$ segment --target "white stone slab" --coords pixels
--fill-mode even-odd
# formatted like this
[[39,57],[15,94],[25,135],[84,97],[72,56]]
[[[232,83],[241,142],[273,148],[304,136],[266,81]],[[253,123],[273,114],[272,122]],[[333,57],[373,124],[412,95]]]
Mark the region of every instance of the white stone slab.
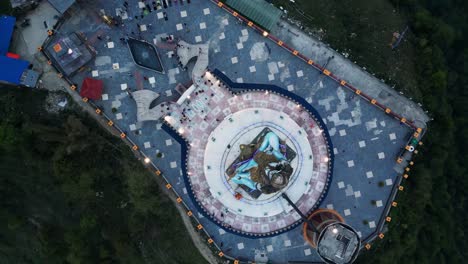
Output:
[[366,145],[365,141],[359,141],[359,143],[358,143],[360,148],[362,148],[366,146]]

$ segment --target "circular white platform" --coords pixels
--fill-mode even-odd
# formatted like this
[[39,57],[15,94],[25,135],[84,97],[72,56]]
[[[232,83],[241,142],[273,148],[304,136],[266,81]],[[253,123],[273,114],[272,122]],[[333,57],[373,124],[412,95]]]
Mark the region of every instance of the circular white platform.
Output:
[[[277,94],[259,91],[247,92],[236,96],[215,84],[210,89],[213,94],[208,102],[204,96],[192,101],[184,107],[198,113],[191,116],[192,121],[189,125],[180,121],[181,113],[173,111],[168,121],[177,131],[181,131],[191,146],[188,151],[187,170],[188,178],[195,201],[208,216],[224,227],[240,233],[256,236],[268,235],[287,229],[300,221],[302,217],[280,196],[284,191],[302,213],[307,214],[318,205],[328,184],[330,169],[329,155],[330,150],[324,134],[316,119],[301,106],[289,99]],[[287,186],[271,194],[262,194],[255,199],[243,190],[226,175],[226,170],[240,154],[239,144],[250,144],[264,128],[270,128],[297,155],[289,162],[293,170]],[[242,193],[242,199],[236,199],[235,193]]]
[[[288,116],[283,113],[274,110],[263,108],[249,108],[227,116],[210,135],[204,156],[204,171],[209,189],[212,195],[221,201],[225,209],[241,215],[253,217],[275,216],[287,211],[289,206],[281,196],[282,191],[286,193],[293,202],[297,202],[302,195],[307,192],[310,187],[308,183],[312,177],[313,165],[313,153],[307,137],[306,131]],[[293,170],[289,183],[285,188],[275,193],[260,195],[257,199],[253,198],[237,184],[229,181],[225,172],[228,166],[240,155],[240,144],[248,144],[265,128],[269,128],[283,140],[296,152],[296,156],[291,163]],[[236,192],[241,193],[244,197],[238,200],[234,196]]]

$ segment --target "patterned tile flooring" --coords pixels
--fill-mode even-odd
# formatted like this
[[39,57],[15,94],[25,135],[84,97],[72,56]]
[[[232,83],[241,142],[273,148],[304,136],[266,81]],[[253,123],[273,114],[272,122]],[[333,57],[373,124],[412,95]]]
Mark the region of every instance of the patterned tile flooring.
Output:
[[[218,154],[215,149],[221,146],[209,147],[215,139],[211,135],[215,129],[231,122],[238,122],[229,130],[225,129],[217,135],[216,142],[228,142],[230,136],[236,136],[238,131],[232,131],[237,127],[242,128],[249,124],[264,120],[284,128],[287,134],[306,138],[305,142],[310,145],[309,151],[301,150],[299,154],[301,161],[313,160],[309,167],[301,163],[301,168],[297,168],[300,179],[288,189],[288,193],[301,211],[306,214],[311,210],[319,199],[325,188],[329,171],[328,149],[321,129],[313,118],[303,107],[284,97],[270,92],[261,91],[244,93],[238,96],[234,95],[208,72],[205,76],[205,84],[196,88],[191,95],[182,105],[170,104],[168,114],[165,119],[172,127],[186,138],[191,145],[187,167],[192,189],[199,203],[212,218],[219,223],[245,234],[269,234],[273,232],[283,230],[300,219],[299,215],[277,195],[270,202],[259,205],[236,200],[233,191],[222,187],[222,182],[224,169],[215,170],[215,166],[225,168],[220,164],[214,165],[219,158],[214,155],[209,155],[211,151]],[[269,116],[263,116],[258,120],[251,116],[254,111],[245,111],[252,108],[270,110]],[[295,125],[305,132],[290,131]],[[251,212],[258,211],[265,212],[261,215],[253,216]],[[232,116],[237,113],[241,114],[234,119],[243,119],[234,121]],[[214,177],[220,180],[215,182]]]

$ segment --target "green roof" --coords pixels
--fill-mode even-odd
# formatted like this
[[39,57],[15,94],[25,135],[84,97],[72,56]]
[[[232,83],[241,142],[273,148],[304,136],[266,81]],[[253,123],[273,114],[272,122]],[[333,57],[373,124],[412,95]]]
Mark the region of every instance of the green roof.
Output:
[[274,6],[263,0],[227,0],[226,3],[228,5],[239,12],[239,13],[248,18],[258,25],[269,31],[270,31],[275,27],[281,16],[282,12]]

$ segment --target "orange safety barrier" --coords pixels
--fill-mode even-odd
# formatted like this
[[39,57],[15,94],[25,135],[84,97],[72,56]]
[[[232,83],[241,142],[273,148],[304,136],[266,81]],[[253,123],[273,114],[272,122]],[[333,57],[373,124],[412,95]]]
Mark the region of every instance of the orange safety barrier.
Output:
[[386,218],[386,222],[391,222],[392,218],[388,216]]
[[169,189],[173,186],[172,185],[168,183],[167,185],[166,183],[166,188]]
[[[313,61],[301,54],[296,50],[294,50],[286,45],[284,45],[284,42],[280,40],[273,36],[268,37],[273,41],[274,41],[280,46],[282,46],[293,53],[296,57],[299,53],[300,58],[307,62],[308,64],[313,66],[317,69],[322,70],[324,74],[336,81],[339,81],[335,76],[331,74],[331,72],[323,68],[319,65],[314,65]],[[251,21],[249,21],[244,17],[226,6],[220,1],[213,1],[217,3],[218,7],[224,8],[227,12],[231,13],[235,17],[240,17],[244,21],[248,21],[248,27],[254,27],[258,32],[262,32],[262,29],[261,29]],[[371,103],[377,105],[388,114],[390,114],[391,110],[380,104],[372,98]],[[401,118],[402,122],[415,129],[416,129],[415,125],[411,122],[406,124],[406,118]],[[355,90],[355,93],[359,95],[361,94],[361,90],[356,89],[350,85],[346,86],[351,90]],[[344,80],[340,80],[340,84],[345,87],[346,83]],[[263,30],[263,36],[266,37],[270,34]],[[362,94],[363,98],[370,99],[368,95]],[[419,134],[421,129],[417,127]],[[399,118],[396,114],[395,117]]]
[[77,87],[75,85],[71,85],[70,88],[71,90],[75,91]]
[[126,137],[126,134],[122,132],[120,135],[120,136],[122,139]]
[[110,126],[114,126],[112,125],[114,124],[112,120],[110,120],[106,123]]
[[379,236],[380,239],[383,239],[384,238],[384,234],[382,233],[380,233]]
[[98,114],[102,113],[100,112],[102,111],[98,108],[94,111]]

